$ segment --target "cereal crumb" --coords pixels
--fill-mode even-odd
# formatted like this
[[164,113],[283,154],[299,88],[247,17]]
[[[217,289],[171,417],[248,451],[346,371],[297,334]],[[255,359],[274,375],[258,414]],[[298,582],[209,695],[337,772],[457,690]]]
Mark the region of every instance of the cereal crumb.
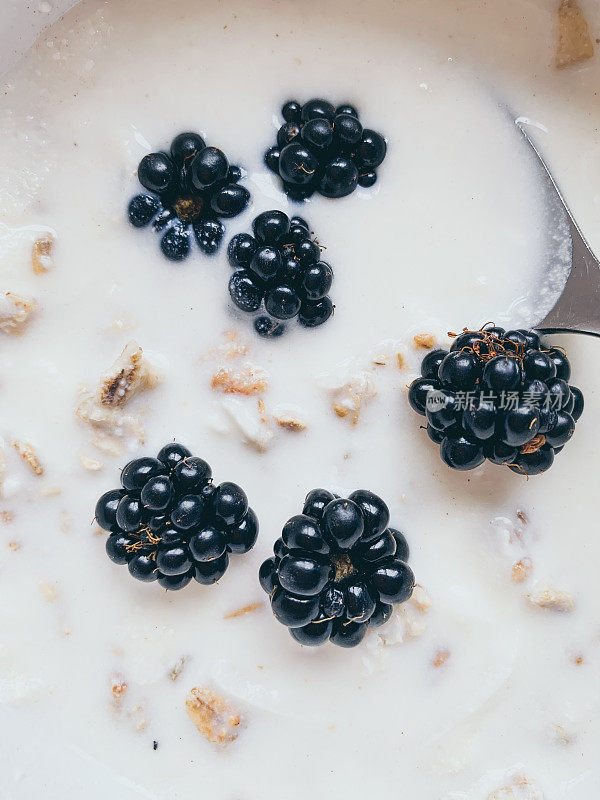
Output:
[[437,651],[431,662],[432,666],[438,668],[444,666],[450,658],[450,651],[446,649],[442,649]]
[[0,513],[0,521],[5,524],[9,524],[14,521],[14,512],[6,510],[2,510]]
[[579,666],[583,664],[584,663],[584,659],[582,654],[578,654],[574,656],[573,661],[575,665]]
[[31,263],[33,271],[36,275],[43,274],[49,271],[54,265],[52,254],[55,240],[52,234],[49,232],[35,239],[32,245],[31,256]]
[[35,475],[39,476],[43,475],[44,471],[43,467],[33,448],[30,444],[18,441],[13,442],[13,447],[21,457],[28,465],[34,473]]
[[551,731],[552,738],[555,742],[563,746],[569,746],[575,742],[578,736],[573,731],[568,729],[562,724],[555,723],[552,727],[552,733]]
[[102,462],[98,460],[83,454],[79,454],[79,459],[82,465],[86,470],[93,471],[97,471],[101,470],[103,466]]
[[306,429],[307,425],[305,421],[290,414],[282,414],[275,417],[277,424],[284,429],[292,431],[302,431]]
[[534,786],[524,774],[518,773],[512,777],[510,781],[503,786],[493,791],[487,796],[487,800],[544,800],[544,794]]
[[0,295],[0,331],[10,335],[21,335],[30,321],[32,316],[37,309],[37,302],[32,298],[23,296],[10,292],[6,292]]
[[419,348],[426,349],[432,349],[435,344],[435,337],[431,334],[418,334],[413,337],[414,344]]
[[565,591],[552,588],[542,588],[525,596],[531,604],[541,608],[563,613],[573,612],[575,606],[575,601],[572,595]]
[[412,595],[409,602],[421,613],[426,613],[432,607],[432,601],[425,589],[417,583],[414,587]]
[[255,602],[228,613],[224,615],[223,619],[231,619],[240,617],[257,610],[262,607],[263,604],[260,602]]
[[169,672],[169,677],[172,681],[176,681],[181,674],[183,670],[186,660],[183,656],[177,659],[177,660]]
[[555,64],[557,68],[561,69],[588,59],[593,56],[594,50],[587,23],[582,10],[576,0],[561,0],[558,10],[558,37],[555,58]]
[[528,518],[526,514],[522,509],[518,509],[516,512],[516,516],[521,523],[525,525],[529,522]]
[[359,421],[362,410],[366,403],[377,394],[371,373],[364,371],[359,371],[352,376],[351,379],[336,390],[332,407],[335,414],[340,418],[347,418],[352,425],[357,425]]
[[48,602],[53,603],[57,598],[57,592],[55,586],[49,581],[44,579],[39,581],[38,585],[41,592]]
[[12,551],[13,552],[15,552],[21,549],[22,545],[22,543],[18,541],[8,541],[8,549]]
[[261,368],[248,364],[244,364],[237,370],[230,367],[221,367],[214,374],[211,381],[211,386],[213,390],[229,394],[239,394],[249,396],[265,393],[269,385],[268,374]]
[[516,583],[521,583],[527,580],[531,574],[533,569],[533,564],[531,558],[525,557],[512,565],[511,576],[511,580]]
[[50,497],[57,496],[62,494],[62,488],[56,485],[48,485],[43,487],[40,491],[40,495],[43,497]]
[[241,721],[240,714],[223,698],[205,687],[191,689],[186,699],[186,709],[189,717],[200,733],[210,742],[216,744],[225,744],[236,739]]
[[115,362],[101,377],[96,394],[97,401],[102,405],[111,407],[124,405],[129,399],[139,391],[153,388],[160,382],[161,378],[157,371],[149,365],[148,361],[144,358],[142,348],[134,341],[130,341]]
[[399,370],[404,370],[406,367],[406,361],[405,357],[403,353],[398,352],[396,358],[397,356],[397,365]]

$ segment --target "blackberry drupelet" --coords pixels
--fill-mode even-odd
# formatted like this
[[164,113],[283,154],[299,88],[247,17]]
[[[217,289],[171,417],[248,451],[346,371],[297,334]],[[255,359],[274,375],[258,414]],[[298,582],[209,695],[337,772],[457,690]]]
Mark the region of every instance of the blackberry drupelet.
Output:
[[303,105],[294,100],[285,103],[281,111],[285,123],[278,129],[276,145],[267,150],[264,157],[265,164],[282,179],[284,190],[291,199],[300,201],[308,198],[316,191],[327,197],[334,198],[343,197],[352,193],[358,185],[364,188],[372,187],[377,179],[377,169],[384,160],[386,153],[386,141],[378,132],[363,128],[355,107],[345,104],[335,109],[327,100],[313,99]]
[[191,455],[188,449],[177,443],[169,443],[162,448],[156,458],[142,457],[129,462],[122,470],[121,478],[122,488],[108,491],[97,502],[95,512],[96,522],[109,533],[105,551],[115,564],[127,565],[131,576],[146,582],[157,580],[158,584],[168,590],[182,589],[193,578],[201,584],[216,583],[226,571],[230,554],[245,554],[255,545],[260,524],[242,488],[229,482],[214,486],[210,465],[202,459]]
[[320,260],[321,246],[312,238],[307,221],[299,217],[290,218],[282,211],[272,210],[258,215],[253,222],[253,235],[238,232],[229,242],[228,255],[231,266],[236,270],[229,280],[229,293],[234,304],[242,311],[249,313],[257,312],[262,306],[266,312],[259,315],[254,322],[255,331],[262,337],[275,338],[283,334],[287,321],[296,318],[303,327],[315,327],[322,324],[332,315],[334,307],[328,295],[333,281],[333,270],[329,264]]
[[495,464],[508,466],[512,471],[528,476],[546,471],[573,434],[576,422],[583,412],[583,395],[577,387],[568,385],[572,369],[562,348],[545,346],[537,332],[522,329],[506,331],[502,328],[487,325],[476,331],[465,330],[455,337],[449,352],[439,349],[430,351],[421,362],[421,375],[409,386],[408,401],[414,411],[426,417],[428,437],[439,446],[442,459],[448,466],[460,470],[471,470],[487,460]]
[[230,165],[224,153],[219,149],[206,146],[203,137],[195,133],[185,132],[173,138],[169,153],[163,152],[151,153],[143,158],[138,167],[138,178],[143,187],[152,194],[138,194],[129,202],[128,217],[133,227],[145,227],[151,223],[154,230],[161,233],[160,248],[167,259],[174,261],[184,260],[189,254],[193,237],[204,254],[214,254],[220,246],[225,230],[221,219],[235,216],[242,212],[248,204],[250,197],[248,190],[239,183],[243,173],[239,167]]
[[260,585],[270,596],[273,615],[288,628],[293,638],[301,644],[315,646],[330,641],[342,647],[355,647],[363,639],[368,627],[380,626],[389,618],[393,605],[410,599],[414,585],[414,576],[407,562],[409,551],[405,536],[399,531],[389,527],[389,509],[382,499],[368,490],[357,490],[344,500],[323,489],[314,489],[306,497],[302,513],[290,518],[283,527],[281,538],[274,544],[274,555],[263,563],[259,572]]

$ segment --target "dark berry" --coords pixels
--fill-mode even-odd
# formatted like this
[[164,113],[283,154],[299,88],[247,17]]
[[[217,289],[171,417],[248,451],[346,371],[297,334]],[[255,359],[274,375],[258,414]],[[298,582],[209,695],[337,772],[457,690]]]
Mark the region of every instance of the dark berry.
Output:
[[413,410],[421,415],[425,415],[426,409],[426,402],[428,393],[439,390],[441,388],[436,376],[417,378],[410,385],[408,393],[408,401]]
[[304,144],[316,153],[324,152],[330,147],[333,140],[333,129],[329,120],[322,117],[312,119],[305,123],[302,128],[301,137]]
[[298,244],[306,239],[310,239],[310,233],[308,229],[303,226],[291,223],[289,233],[287,238],[291,244]]
[[178,443],[174,442],[166,445],[160,450],[156,458],[171,470],[175,468],[179,461],[187,457],[191,456],[191,452],[184,446]]
[[273,613],[280,623],[290,628],[301,627],[308,624],[316,618],[319,612],[319,601],[318,597],[301,597],[291,594],[279,586],[274,592],[271,599],[271,606]]
[[213,506],[214,515],[225,525],[233,525],[241,522],[248,510],[248,499],[243,489],[235,483],[229,482],[223,482],[218,486],[214,497]]
[[566,356],[561,349],[554,347],[549,350],[547,354],[554,364],[556,369],[556,377],[567,382],[570,380],[571,372],[570,364]]
[[322,518],[323,529],[327,536],[342,550],[349,550],[362,536],[365,524],[361,508],[356,503],[349,499],[339,498],[330,502],[324,510]]
[[175,188],[178,178],[177,170],[171,159],[165,153],[157,152],[145,156],[141,161],[138,167],[138,178],[143,187],[152,192],[159,194],[167,193]]
[[225,533],[221,530],[213,526],[209,525],[191,535],[189,542],[189,550],[194,560],[198,562],[208,562],[221,557],[225,552],[227,545],[227,541]]
[[536,350],[532,350],[526,354],[523,360],[523,370],[527,379],[538,379],[543,381],[547,381],[556,376],[556,366],[553,360],[546,354]]
[[364,523],[362,537],[363,541],[368,542],[380,536],[386,529],[389,523],[390,515],[388,506],[379,496],[369,490],[361,489],[350,494],[349,499],[358,506],[361,512]]
[[[524,338],[526,347],[532,349],[539,349],[540,345],[540,337],[538,333],[532,330],[521,329],[517,329],[517,331],[507,333],[520,333]],[[507,338],[510,338],[507,334]]]
[[225,230],[224,226],[220,221],[216,220],[204,219],[206,220],[197,220],[192,223],[192,227],[199,247],[205,254],[210,255],[217,251],[222,240]]
[[430,440],[437,444],[441,444],[441,443],[447,434],[445,430],[438,430],[428,423],[426,426],[426,430]]
[[396,559],[404,562],[408,561],[409,555],[410,554],[409,547],[407,540],[403,533],[391,527],[389,530],[394,538],[396,545],[396,551],[395,553]]
[[[161,527],[153,531],[160,535],[161,540],[160,545],[167,548],[169,547],[182,545],[183,543],[184,534],[180,531],[175,530],[171,527]],[[163,515],[163,520],[166,519]],[[170,520],[168,522],[170,526]]]
[[192,565],[189,557],[189,553],[186,547],[180,546],[172,546],[168,548],[159,548],[156,557],[156,565],[160,572],[170,576],[188,573]]
[[538,434],[545,434],[556,424],[557,416],[557,411],[549,407],[543,407],[538,409],[540,422],[538,430]]
[[485,354],[489,351],[484,342],[484,335],[479,331],[466,331],[455,338],[450,348],[451,351],[459,351],[464,349]]
[[346,613],[349,620],[360,622],[366,622],[374,612],[376,606],[376,602],[365,582],[357,581],[348,585],[346,589]]
[[539,474],[545,471],[551,467],[554,460],[554,449],[550,446],[546,444],[533,452],[525,454],[519,454],[513,464],[508,467],[514,472],[530,476]]
[[346,613],[346,598],[344,590],[337,586],[333,585],[328,585],[325,589],[322,594],[321,606],[324,616],[329,618],[334,617],[339,617]]
[[429,424],[433,427],[442,430],[455,424],[461,412],[459,407],[459,403],[455,393],[445,389],[439,389],[428,393],[426,403],[426,417]]
[[229,282],[229,293],[235,305],[244,312],[255,312],[260,306],[263,299],[264,292],[257,282],[256,277],[246,270],[239,270],[231,275]]
[[150,555],[142,554],[136,554],[128,561],[128,569],[131,576],[136,579],[145,582],[150,582],[157,579],[158,573],[155,562]]
[[143,507],[153,512],[161,512],[168,508],[173,497],[173,486],[169,478],[163,475],[159,475],[148,480],[142,489],[140,497]]
[[282,266],[278,272],[276,278],[279,283],[295,287],[299,285],[303,277],[304,271],[299,261],[292,256],[284,257]]
[[525,380],[522,387],[521,396],[525,403],[536,407],[542,409],[550,406],[550,392],[546,383],[538,379]]
[[330,265],[325,262],[320,261],[306,270],[302,282],[302,287],[304,294],[308,300],[314,301],[322,298],[328,293],[331,288],[333,280],[333,272]]
[[571,393],[574,399],[573,409],[572,407],[571,415],[575,422],[580,418],[583,412],[584,408],[584,399],[581,390],[576,387],[571,385],[570,388]]
[[333,305],[329,297],[325,297],[317,301],[307,301],[302,304],[298,317],[300,323],[306,327],[316,327],[326,322],[333,313]]
[[211,207],[216,214],[221,217],[230,218],[240,214],[248,204],[250,197],[250,193],[245,187],[235,183],[230,183],[220,188],[211,198]]
[[353,116],[358,118],[358,113],[355,107],[349,104],[343,104],[338,106],[336,110],[336,115],[348,115]]
[[242,169],[238,166],[234,165],[230,165],[228,171],[227,178],[227,182],[232,183],[236,183],[240,181],[242,177]]
[[494,438],[485,442],[483,446],[484,456],[490,461],[495,464],[500,465],[512,463],[518,455],[518,448],[510,446]]
[[378,601],[374,611],[368,621],[368,627],[379,627],[389,620],[393,611],[393,605]]
[[172,209],[159,207],[158,213],[152,222],[152,226],[155,231],[158,232],[162,231],[168,223],[176,219],[176,214]]
[[160,207],[160,203],[157,198],[147,195],[140,194],[134,197],[130,202],[128,208],[128,216],[130,223],[134,226],[139,228],[147,226],[150,222],[152,218],[158,211]]
[[307,494],[305,500],[303,510],[303,514],[317,520],[320,520],[323,514],[325,507],[335,498],[333,494],[327,490],[323,489],[314,489]]
[[278,585],[277,572],[278,562],[276,558],[272,557],[263,562],[259,570],[259,581],[261,586],[266,593],[270,595]]
[[575,428],[575,423],[573,417],[564,411],[557,411],[556,419],[552,427],[545,433],[546,442],[553,447],[559,447],[564,445],[573,435]]
[[180,261],[184,259],[188,256],[190,248],[190,232],[183,225],[175,224],[165,232],[160,241],[160,246],[162,251],[166,258],[173,261]]
[[309,553],[316,553],[326,555],[330,553],[330,547],[323,537],[318,521],[311,517],[303,514],[291,517],[285,524],[282,531],[282,538],[284,543],[289,550],[300,550]]
[[414,576],[409,566],[404,562],[395,559],[390,563],[380,567],[373,572],[372,579],[374,588],[376,589],[382,602],[389,603],[400,603],[409,599],[412,593],[414,585]]
[[318,168],[318,161],[312,152],[301,143],[294,142],[287,145],[281,150],[279,160],[279,172],[282,179],[288,184],[301,186],[309,184],[314,180],[316,172]]
[[277,210],[273,210],[264,212],[256,217],[253,222],[253,229],[256,239],[263,244],[274,245],[286,236],[290,229],[290,220],[286,214]]
[[565,409],[567,405],[571,402],[571,393],[568,384],[563,380],[558,378],[555,378],[548,380],[547,385],[549,393],[549,402],[551,408],[556,410]]
[[204,149],[205,145],[204,139],[196,133],[190,132],[185,132],[176,136],[171,143],[170,151],[172,160],[180,167],[186,165],[200,150]]
[[467,391],[473,389],[481,371],[480,365],[475,355],[465,351],[456,351],[448,353],[440,364],[438,375],[443,385],[455,391]]
[[274,318],[286,320],[296,316],[300,310],[301,302],[300,297],[290,286],[276,286],[266,295],[265,304],[266,311]]
[[270,147],[266,152],[264,158],[265,163],[268,168],[274,172],[278,174],[279,173],[279,169],[280,149],[276,147]]
[[305,229],[308,234],[309,231],[309,225],[307,221],[303,217],[297,216],[293,216],[290,221],[290,226],[296,226],[301,227]]
[[236,268],[240,267],[244,268],[249,266],[253,256],[259,246],[254,238],[246,233],[239,233],[232,238],[228,246],[228,258],[231,265]]
[[116,515],[118,506],[125,492],[117,489],[118,490],[109,490],[100,497],[96,504],[95,511],[95,518],[99,526],[106,531],[112,531],[116,524]]
[[295,595],[302,596],[311,596],[318,595],[328,582],[331,576],[332,568],[329,562],[315,555],[290,553],[284,556],[279,564],[278,571],[279,582],[283,589]]
[[204,585],[211,585],[217,582],[225,573],[229,564],[229,557],[227,551],[223,555],[216,559],[206,562],[195,562],[194,567],[194,577],[197,582]]
[[262,279],[267,281],[275,277],[282,264],[282,258],[279,250],[270,246],[264,246],[256,251],[250,262],[250,269]]
[[325,165],[322,178],[320,179],[319,190],[324,196],[332,198],[338,198],[343,197],[353,192],[356,187],[358,180],[358,171],[356,166],[351,159],[341,155],[335,157]]
[[335,107],[329,102],[322,99],[312,99],[303,105],[301,115],[301,119],[304,123],[316,118],[324,118],[332,122],[335,117]]
[[258,335],[264,338],[279,338],[285,331],[285,325],[266,316],[260,316],[255,319],[254,324],[254,329]]
[[484,440],[488,439],[494,435],[497,418],[497,414],[495,404],[490,400],[479,397],[464,410],[462,417],[463,426],[466,432],[475,438],[480,440]]
[[290,100],[283,105],[281,112],[283,119],[289,122],[297,122],[301,121],[302,107],[297,101]]
[[482,464],[485,459],[482,447],[478,444],[472,442],[460,432],[456,434],[451,434],[445,437],[440,446],[440,453],[443,461],[452,468],[458,470],[470,470]]
[[290,635],[300,644],[306,646],[318,646],[327,642],[331,635],[333,628],[333,621],[325,618],[323,619],[318,619],[302,627],[298,627],[290,628]]
[[188,494],[179,498],[170,515],[170,519],[175,528],[182,531],[187,531],[197,527],[203,519],[206,509],[206,503],[202,497],[196,494]]
[[358,185],[364,188],[369,188],[373,186],[377,181],[377,173],[374,171],[369,171],[365,172],[359,173],[358,180]]
[[528,405],[520,404],[516,408],[512,408],[501,414],[498,423],[498,432],[502,441],[511,446],[516,447],[520,447],[525,444],[537,435],[540,423],[540,411],[534,407]]
[[232,525],[227,528],[227,540],[228,550],[234,554],[245,554],[253,547],[257,540],[259,529],[259,525],[257,516],[253,509],[249,508],[247,512],[241,521]]
[[138,498],[128,495],[124,495],[119,502],[117,508],[115,518],[116,524],[123,532],[132,532],[137,530],[143,518],[143,507],[141,502]]
[[183,589],[190,582],[194,575],[194,570],[192,568],[187,572],[182,574],[172,575],[158,574],[158,583],[163,589],[174,591]]
[[504,355],[500,355],[490,359],[485,365],[483,372],[483,380],[486,386],[494,392],[507,392],[515,390],[520,384],[522,376],[522,372],[519,362],[514,358]]
[[300,136],[301,130],[300,125],[295,122],[287,122],[279,128],[277,135],[277,146],[281,149],[292,142]]
[[294,254],[302,266],[306,268],[318,262],[321,251],[318,245],[310,239],[304,239],[294,245]]
[[147,457],[142,457],[131,461],[123,468],[121,475],[121,482],[124,488],[130,491],[139,491],[149,479],[161,474],[165,474],[165,465],[158,459]]
[[367,630],[367,624],[351,621],[345,621],[341,619],[334,620],[333,631],[330,637],[330,641],[334,644],[341,647],[348,648],[357,646],[363,639]]
[[196,154],[191,163],[190,173],[192,185],[199,191],[203,191],[211,187],[217,182],[225,180],[228,174],[229,164],[225,154],[217,148],[213,147],[205,147]]
[[505,333],[505,329],[501,327],[495,326],[491,324],[486,324],[483,329],[486,333],[496,338],[502,338]]
[[107,538],[105,548],[108,556],[115,564],[123,565],[127,563],[133,551],[129,549],[134,542],[133,539],[121,533],[114,533]]
[[356,152],[357,158],[362,168],[376,169],[381,164],[385,157],[387,148],[385,140],[382,136],[373,130],[364,129],[361,140]]
[[173,476],[180,494],[185,494],[197,492],[212,479],[212,471],[210,465],[204,460],[198,457],[188,456],[179,462],[173,470]]
[[382,535],[370,542],[366,543],[361,549],[360,554],[363,561],[369,564],[373,564],[392,557],[396,554],[396,541],[392,533],[387,529]]
[[290,200],[297,202],[303,202],[312,196],[316,190],[315,180],[314,179],[303,185],[284,182],[283,187],[286,194]]
[[333,126],[336,142],[342,150],[350,150],[360,141],[363,131],[362,126],[355,115],[345,114],[338,114],[334,120]]
[[273,551],[276,558],[280,560],[285,555],[288,553],[288,550],[284,543],[281,537],[274,542],[273,547]]
[[[528,347],[527,338],[521,330],[509,330],[504,333],[503,339],[511,342],[518,347]],[[517,349],[516,347],[513,347],[513,351]]]

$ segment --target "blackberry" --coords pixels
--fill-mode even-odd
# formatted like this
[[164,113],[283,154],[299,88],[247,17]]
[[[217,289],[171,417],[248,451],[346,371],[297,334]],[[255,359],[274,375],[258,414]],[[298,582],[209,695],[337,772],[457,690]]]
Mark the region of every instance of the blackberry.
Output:
[[280,110],[285,123],[277,131],[276,146],[267,149],[264,158],[266,165],[280,176],[284,190],[292,200],[303,201],[316,191],[327,197],[334,198],[344,197],[352,193],[358,185],[367,188],[374,185],[377,180],[377,169],[384,160],[387,148],[385,139],[378,133],[370,129],[363,129],[357,110],[351,105],[343,104],[335,108],[329,101],[322,99],[313,99],[301,106],[296,100],[287,101]]
[[242,311],[249,313],[257,312],[263,304],[266,313],[254,319],[254,329],[260,337],[273,338],[282,335],[286,328],[283,322],[297,317],[302,326],[315,327],[325,322],[333,312],[333,305],[328,295],[333,282],[333,270],[329,264],[320,260],[321,248],[313,238],[307,222],[301,217],[290,218],[279,209],[262,212],[252,223],[253,236],[247,233],[236,234],[228,244],[228,258],[235,271],[229,280],[229,293],[234,304]]
[[439,446],[442,460],[454,470],[471,470],[487,460],[494,464],[509,466],[512,471],[528,476],[545,472],[574,433],[575,424],[583,411],[583,395],[577,387],[569,385],[571,367],[563,349],[544,345],[537,332],[523,329],[508,330],[490,324],[477,331],[465,330],[455,337],[449,352],[439,349],[430,351],[421,362],[421,375],[409,387],[408,400],[413,410],[426,418],[428,437]]
[[109,533],[106,543],[106,553],[115,564],[128,565],[130,575],[142,581],[157,581],[160,586],[169,590],[180,590],[193,579],[202,584],[213,584],[222,577],[228,566],[230,554],[245,554],[255,545],[259,529],[258,519],[241,487],[229,482],[213,485],[211,467],[205,460],[194,456],[182,445],[174,442],[163,446],[156,458],[142,457],[129,462],[123,469],[121,475],[122,488],[106,492],[96,503],[95,516],[98,525]]
[[151,153],[143,158],[138,167],[138,178],[143,187],[153,194],[135,196],[128,205],[128,219],[134,227],[145,227],[151,223],[155,231],[163,232],[160,242],[161,251],[171,261],[182,261],[189,255],[193,234],[200,250],[208,255],[217,252],[226,230],[220,219],[233,217],[242,212],[249,203],[250,195],[247,189],[239,183],[243,173],[238,166],[230,165],[224,153],[215,147],[207,147],[202,136],[191,131],[176,136],[171,143],[169,153],[161,152]]
[[293,638],[301,644],[315,646],[330,641],[342,647],[353,647],[361,641],[369,625],[381,625],[390,617],[393,604],[404,602],[411,596],[415,577],[406,562],[409,554],[407,541],[401,532],[389,527],[390,513],[384,501],[369,490],[357,490],[344,500],[323,489],[314,489],[306,496],[302,513],[290,518],[283,527],[281,538],[276,541],[273,556],[264,561],[259,571],[259,583],[270,596],[273,615],[289,629]]

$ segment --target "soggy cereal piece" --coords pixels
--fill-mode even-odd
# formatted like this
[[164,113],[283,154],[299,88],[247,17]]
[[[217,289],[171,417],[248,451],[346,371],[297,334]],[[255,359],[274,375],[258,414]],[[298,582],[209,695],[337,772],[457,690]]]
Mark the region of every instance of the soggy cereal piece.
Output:
[[259,367],[247,363],[238,368],[227,367],[223,366],[216,371],[213,376],[211,382],[212,389],[227,394],[239,394],[249,396],[261,394],[265,392],[269,385],[269,377],[267,372]]
[[305,421],[292,413],[282,413],[274,417],[276,422],[281,427],[287,430],[299,432],[305,430],[307,426]]
[[232,619],[240,617],[253,612],[261,608],[263,604],[260,602],[255,602],[235,610],[224,615],[223,619]]
[[521,583],[527,581],[533,570],[533,563],[530,557],[524,557],[512,565],[511,573],[511,580],[515,583]]
[[334,401],[332,405],[333,412],[340,418],[346,419],[353,425],[357,424],[364,406],[377,394],[372,373],[362,370],[356,372],[349,380],[334,392]]
[[255,404],[247,399],[234,397],[225,397],[221,402],[221,406],[227,417],[233,424],[246,443],[255,448],[260,452],[264,452],[270,445],[274,437],[269,417],[265,413],[264,404]]
[[9,524],[14,521],[14,512],[6,510],[0,510],[0,521],[4,524]]
[[35,239],[32,245],[31,256],[31,263],[33,271],[36,275],[44,274],[50,270],[55,265],[52,257],[55,239],[51,233],[47,232]]
[[432,349],[435,345],[435,337],[431,334],[418,334],[413,337],[414,344],[417,348],[428,349]]
[[420,584],[415,584],[411,598],[409,599],[408,604],[413,606],[421,613],[427,613],[433,605],[430,597],[424,588]]
[[54,584],[47,580],[45,579],[39,581],[38,585],[40,590],[42,594],[48,602],[52,603],[56,601],[58,595]]
[[88,397],[81,402],[76,411],[76,416],[82,421],[97,429],[98,433],[94,440],[94,446],[108,453],[120,455],[123,451],[123,447],[119,439],[128,438],[134,439],[142,445],[145,441],[145,432],[141,420],[136,416],[121,412],[118,407],[113,408],[99,404],[96,397]]
[[177,659],[177,660],[169,672],[169,677],[172,681],[176,681],[183,671],[186,659],[183,656]]
[[448,661],[450,657],[450,651],[446,649],[441,649],[436,652],[435,656],[431,659],[431,665],[436,668],[444,666]]
[[572,612],[575,608],[575,601],[572,595],[564,590],[560,590],[548,587],[548,588],[539,588],[525,597],[531,604],[541,608],[563,613],[567,613]]
[[101,461],[92,458],[84,454],[79,454],[79,458],[80,462],[84,468],[89,471],[98,471],[102,469],[103,465]]
[[14,540],[12,540],[8,542],[8,549],[12,551],[13,552],[20,550],[22,546],[21,542]]
[[493,791],[487,796],[486,800],[546,800],[543,794],[523,773],[518,773],[511,778],[504,786],[500,787]]
[[33,448],[30,444],[18,441],[13,442],[13,447],[34,473],[35,475],[39,476],[43,475],[44,471],[43,467]]
[[594,49],[587,22],[581,8],[576,0],[561,0],[558,10],[558,35],[555,59],[556,68],[564,68],[585,61],[593,56]]
[[10,335],[21,335],[30,321],[32,316],[37,309],[37,302],[32,298],[23,296],[10,292],[6,292],[0,295],[0,331]]
[[107,371],[102,375],[96,393],[96,399],[103,406],[115,407],[123,405],[139,391],[153,388],[162,380],[156,369],[150,365],[143,355],[142,348],[134,341],[130,341],[119,357]]
[[241,716],[225,699],[204,686],[191,689],[186,699],[186,709],[189,717],[200,733],[211,743],[222,745],[232,741],[237,738],[241,721]]

